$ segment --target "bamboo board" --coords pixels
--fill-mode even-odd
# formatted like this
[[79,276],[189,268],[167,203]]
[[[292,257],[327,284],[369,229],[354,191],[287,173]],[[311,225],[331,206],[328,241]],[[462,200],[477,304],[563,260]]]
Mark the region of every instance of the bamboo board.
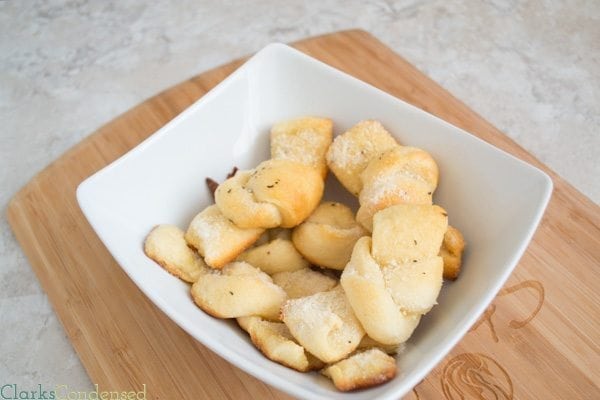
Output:
[[[534,239],[506,285],[479,321],[445,359],[405,398],[425,399],[497,398],[502,399],[600,398],[600,296],[598,292],[600,285],[600,208],[474,112],[366,32],[346,31],[301,41],[294,46],[300,50],[446,120],[546,171],[554,181],[555,191]],[[13,198],[8,208],[9,221],[91,379],[102,390],[140,390],[145,383],[148,399],[283,399],[289,397],[230,365],[190,337],[151,303],[118,266],[87,223],[76,202],[75,189],[81,181],[125,153],[166,123],[237,68],[243,59],[204,73],[163,92],[113,120],[70,150],[40,173]]]

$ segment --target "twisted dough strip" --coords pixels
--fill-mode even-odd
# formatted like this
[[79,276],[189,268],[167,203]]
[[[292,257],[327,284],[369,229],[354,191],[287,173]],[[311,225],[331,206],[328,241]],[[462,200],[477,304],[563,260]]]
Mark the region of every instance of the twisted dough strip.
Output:
[[144,251],[147,256],[155,261],[170,273],[186,282],[193,283],[197,281],[200,276],[210,272],[210,270],[201,257],[192,249],[188,246],[184,238],[184,232],[179,228],[173,225],[162,224],[153,228],[146,238],[144,244]]
[[344,391],[348,391],[375,386],[386,382],[394,378],[397,372],[397,366],[394,358],[388,355],[383,351],[377,348],[372,348],[355,354],[327,367],[320,372],[332,380],[337,389]]
[[233,318],[257,315],[268,319],[275,320],[279,319],[279,310],[287,298],[285,291],[274,283],[270,277],[265,273],[245,262],[234,262],[227,265],[219,271],[212,273],[201,275],[191,288],[191,294],[194,301],[202,310],[211,315],[220,318]]
[[335,138],[328,151],[326,156],[328,166],[346,189],[354,195],[358,196],[363,186],[360,175],[367,166],[371,160],[375,158],[384,152],[399,145],[396,141],[380,122],[373,120],[366,120],[360,122],[341,135]]
[[[433,193],[437,187],[439,176],[439,171],[436,163],[428,153],[418,148],[398,146],[383,153],[371,161],[361,174],[363,188],[359,196],[360,207],[356,216],[357,221],[369,231],[373,231],[373,216],[379,211],[396,204],[418,204],[431,205]],[[444,272],[444,279],[456,279],[459,274],[465,242],[461,232],[452,226],[448,226],[439,254],[443,258]]]
[[442,285],[443,263],[441,257],[437,256],[447,227],[447,215],[441,207],[433,205],[400,205],[392,206],[375,214],[373,237],[363,237],[355,245],[352,256],[341,277],[341,284],[356,316],[368,335],[378,342],[389,345],[404,342],[409,338],[419,322],[421,315],[426,313],[435,303]]
[[304,268],[294,271],[287,271],[275,273],[271,276],[274,283],[282,288],[286,292],[289,299],[293,299],[307,297],[317,293],[331,290],[338,284],[338,280],[321,272],[315,271],[310,268]]
[[219,186],[215,193],[215,201],[222,213],[240,228],[269,228],[280,227],[289,228],[297,225],[307,218],[317,205],[323,193],[324,181],[327,171],[325,155],[332,141],[332,121],[324,118],[307,117],[281,122],[273,126],[271,133],[271,159],[262,163],[253,170],[239,173]]
[[296,249],[291,240],[291,231],[287,229],[277,228],[268,230],[261,237],[253,246],[238,256],[237,260],[246,262],[260,269],[264,272],[270,275],[282,272],[290,272],[308,268],[310,264]]
[[340,182],[352,193],[359,198],[360,208],[357,214],[357,219],[368,231],[372,231],[372,217],[378,211],[394,204],[408,203],[417,204],[432,204],[432,195],[438,183],[438,167],[432,157],[426,152],[417,148],[401,146],[378,121],[368,120],[360,122],[335,139],[326,154],[328,165]]
[[335,202],[324,202],[315,209],[308,219],[294,229],[292,239],[294,245],[303,256],[312,263],[321,267],[343,270],[349,260],[354,246],[357,240],[367,233],[356,221],[352,210],[344,204]]
[[286,301],[281,309],[281,318],[288,328],[295,339],[308,351],[322,361],[329,363],[341,360],[357,348],[365,332],[359,321],[354,314],[342,289],[339,285],[326,292],[320,292],[309,296]]
[[[378,211],[395,204],[432,204],[432,196],[438,184],[439,172],[437,165],[431,156],[426,152],[417,148],[400,146],[378,121],[367,120],[360,122],[346,132],[336,138],[328,150],[327,157],[328,165],[342,184],[351,192],[359,197],[360,208],[355,219],[371,233],[373,227],[373,215]],[[461,258],[465,245],[462,235],[456,228],[450,227],[446,233],[440,253],[444,261],[444,277],[448,279],[456,279],[460,270]]]
[[363,187],[359,195],[360,208],[357,213],[357,221],[363,225],[367,230],[372,231],[373,227],[373,215],[378,211],[395,204],[432,204],[432,195],[437,186],[439,173],[437,165],[431,156],[426,152],[418,148],[401,146],[398,145],[372,160],[360,175]]
[[285,228],[294,227],[306,219],[318,204],[323,194],[324,182],[320,172],[310,166],[294,161],[279,159],[271,159],[261,163],[254,169],[250,171],[240,172],[220,185],[215,192],[215,201],[221,212],[237,226],[241,228],[272,228],[280,226]]
[[325,365],[322,362],[305,350],[302,346],[298,344],[289,331],[284,323],[268,321],[256,316],[236,318],[241,328],[249,334],[252,341],[255,345],[265,356],[271,360],[294,369],[298,371],[303,372],[320,369]]
[[202,257],[208,266],[218,269],[222,268],[255,242],[259,239],[264,230],[259,228],[245,229],[239,228],[224,216],[220,211],[216,205],[211,205],[195,216],[192,220],[185,235],[185,240],[191,247],[195,248]]
[[270,140],[271,146],[271,158],[289,160],[299,162],[312,167],[318,170],[324,179],[327,173],[327,165],[325,157],[327,151],[332,142],[332,133],[333,124],[331,120],[325,118],[305,117],[297,119],[281,122],[274,125],[271,130]]

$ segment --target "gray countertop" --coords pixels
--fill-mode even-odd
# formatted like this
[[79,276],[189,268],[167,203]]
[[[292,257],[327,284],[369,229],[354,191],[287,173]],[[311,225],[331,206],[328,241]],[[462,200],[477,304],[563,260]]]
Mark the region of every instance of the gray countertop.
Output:
[[[444,0],[420,1],[254,1],[148,1],[136,0],[104,1],[12,1],[0,1],[0,163],[0,203],[4,209],[12,195],[41,169],[102,124],[163,89],[210,68],[251,53],[274,41],[288,42],[337,30],[361,28],[370,32],[455,95],[597,203],[600,198],[600,1],[521,1],[501,0],[448,2]],[[64,384],[75,390],[89,390],[92,386],[36,278],[10,230],[3,211],[0,224],[0,384],[15,383],[27,390]]]

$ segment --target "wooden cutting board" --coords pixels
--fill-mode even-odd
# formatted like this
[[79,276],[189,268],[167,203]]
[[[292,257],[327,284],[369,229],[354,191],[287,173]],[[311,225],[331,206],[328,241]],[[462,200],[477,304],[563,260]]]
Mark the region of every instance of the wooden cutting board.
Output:
[[[444,119],[544,170],[553,178],[555,189],[544,218],[530,246],[506,285],[479,321],[445,359],[405,398],[410,399],[460,399],[464,398],[525,399],[600,399],[600,367],[600,208],[466,106],[366,32],[346,31],[301,41],[294,46],[304,52]],[[91,379],[102,390],[141,390],[145,383],[148,399],[280,399],[289,397],[232,366],[194,340],[153,305],[121,270],[87,223],[76,202],[75,189],[81,181],[125,153],[166,123],[237,68],[244,60],[239,60],[192,78],[146,101],[98,130],[42,171],[14,197],[8,208],[9,221]]]

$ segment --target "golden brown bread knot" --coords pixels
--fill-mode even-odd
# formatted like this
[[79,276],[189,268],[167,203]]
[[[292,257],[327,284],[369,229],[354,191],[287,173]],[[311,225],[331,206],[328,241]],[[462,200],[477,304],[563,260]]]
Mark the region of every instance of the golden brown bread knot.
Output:
[[209,269],[197,252],[196,252],[188,246],[184,238],[184,232],[178,227],[171,225],[159,225],[152,229],[146,238],[144,244],[144,251],[146,255],[155,261],[170,273],[187,282],[193,283],[202,275],[208,273]]
[[238,324],[249,334],[252,341],[255,345],[265,356],[271,360],[299,371],[304,372],[322,368],[324,364],[319,360],[309,353],[294,339],[286,325],[280,322],[267,321],[257,316],[251,316],[237,318]]
[[329,291],[317,293],[311,296],[288,300],[283,306],[281,312],[281,318],[287,326],[295,339],[308,351],[324,362],[334,362],[344,358],[357,348],[365,332],[353,312],[340,285]]
[[[401,146],[377,121],[362,121],[335,139],[327,154],[328,165],[342,184],[359,198],[360,207],[356,216],[357,221],[370,232],[373,228],[373,215],[378,211],[396,204],[432,204],[432,196],[438,184],[439,172],[437,164],[428,153],[418,148]],[[457,228],[450,228],[447,234],[440,252],[444,262],[444,278],[455,279],[459,273],[465,242]]]
[[443,264],[441,257],[437,256],[447,227],[447,215],[441,207],[433,205],[401,205],[389,207],[375,214],[373,237],[362,237],[355,246],[352,257],[341,276],[341,284],[356,316],[369,336],[375,340],[384,344],[394,344],[406,341],[418,324],[421,315],[429,311],[435,303],[442,285]]
[[278,159],[272,159],[261,163],[254,169],[250,171],[240,172],[220,185],[215,192],[215,201],[221,212],[237,226],[241,228],[271,228],[280,226],[286,228],[293,227],[299,224],[310,215],[319,202],[323,194],[324,184],[322,177],[315,168],[293,161]]
[[192,221],[185,235],[185,239],[189,245],[197,249],[199,253],[203,256],[206,263],[213,268],[221,268],[228,263],[232,261],[247,248],[251,246],[261,235],[265,229],[258,228],[242,229],[237,226],[224,216],[216,205],[211,205],[195,216]]
[[244,262],[234,262],[225,266],[222,270],[200,276],[198,280],[192,285],[191,294],[196,304],[207,313],[218,318],[233,318],[256,315],[273,320],[278,320],[281,306],[287,297],[285,291],[273,283],[268,275],[256,268]]
[[291,233],[290,229],[277,228],[266,231],[253,246],[238,256],[237,260],[247,262],[270,275],[286,271],[293,271],[308,268],[310,264],[296,249],[291,240]]
[[357,219],[367,230],[372,231],[372,218],[376,212],[396,204],[432,204],[432,196],[437,186],[438,180],[438,167],[432,157],[426,152],[420,149],[412,147],[397,146],[372,160],[361,174],[361,179],[363,187],[359,195],[360,208],[357,214]]
[[341,203],[333,202],[324,202],[316,208],[314,212],[300,225],[294,228],[292,238],[294,245],[303,256],[312,263],[321,267],[343,270],[350,258],[354,245],[359,238],[367,234],[366,230],[354,220],[354,215],[349,207]]
[[327,164],[325,159],[325,155],[332,141],[332,136],[333,124],[331,120],[326,118],[308,117],[296,119],[281,122],[274,125],[271,130],[270,140],[271,144],[271,158],[287,160],[299,162],[310,166],[318,171],[324,179],[327,173]]
[[272,275],[273,282],[282,288],[287,294],[289,299],[293,299],[310,296],[316,293],[328,291],[335,287],[338,283],[338,280],[324,273],[313,270],[310,268],[305,268],[294,271],[289,271],[279,272]]
[[335,138],[327,153],[327,163],[329,167],[344,187],[354,195],[358,197],[363,185],[360,175],[367,166],[370,161],[384,152],[397,146],[398,144],[394,138],[387,132],[380,122],[372,120],[366,120],[360,122],[343,134]]
[[337,389],[344,391],[348,391],[375,386],[391,380],[396,374],[397,368],[395,359],[378,348],[372,348],[352,355],[349,357],[325,368],[320,372],[332,380]]

